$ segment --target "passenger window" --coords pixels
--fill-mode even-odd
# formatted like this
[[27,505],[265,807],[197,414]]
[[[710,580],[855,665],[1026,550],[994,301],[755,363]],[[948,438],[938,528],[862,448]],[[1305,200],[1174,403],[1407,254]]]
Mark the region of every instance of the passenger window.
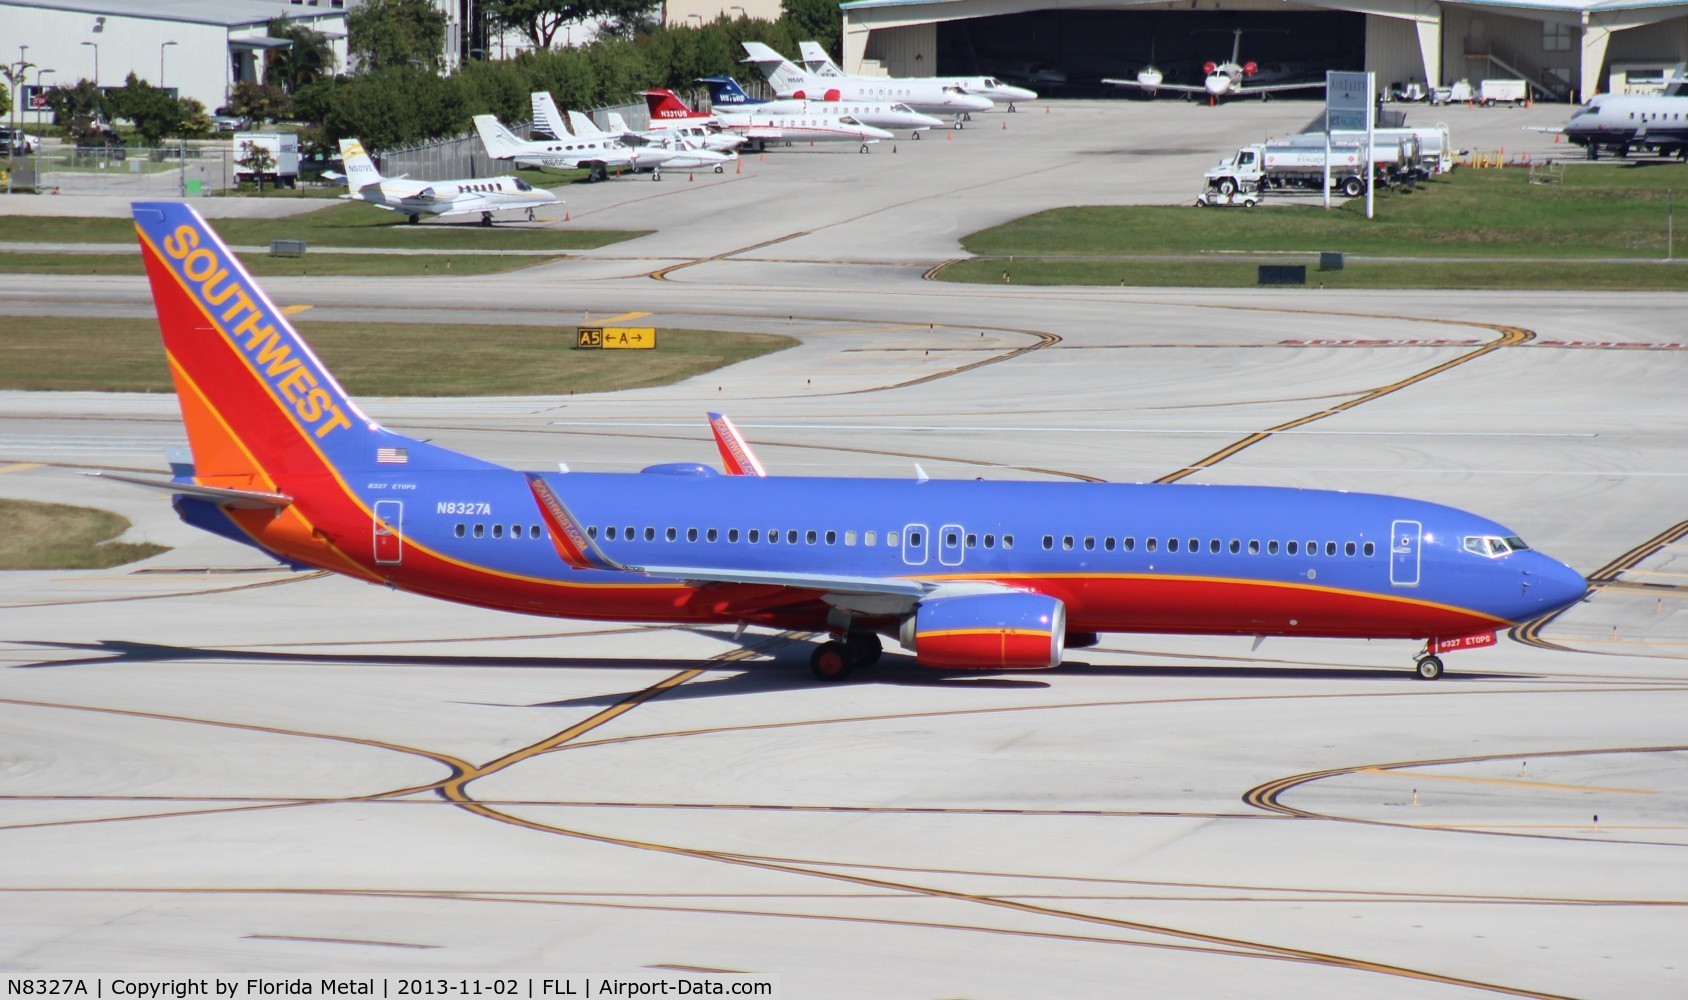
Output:
[[1157,549],[1157,539],[1150,537],[1145,540],[1145,547],[1147,552],[1155,552]]
[[537,539],[537,538],[541,537],[541,530],[539,524],[531,524],[529,527],[529,537]]
[[1356,543],[1350,541],[1345,544],[1345,555],[1349,557],[1356,555],[1357,548]]
[[1235,539],[1231,539],[1229,543],[1228,549],[1231,554],[1238,554],[1241,550],[1241,546],[1239,540]]
[[[899,544],[899,532],[895,531],[889,531],[886,535],[886,543],[887,547],[896,548]],[[869,532],[867,544],[872,545],[872,540],[873,532]]]
[[1002,547],[1005,549],[1012,549],[1014,545],[1014,536],[1011,534],[1005,534],[1002,538]]
[[788,529],[786,533],[786,542],[789,544],[797,544],[799,535],[797,530],[793,529]]
[[777,544],[780,540],[780,532],[777,530],[769,530],[767,534],[767,542],[770,544]]
[[946,533],[944,544],[948,547],[953,548],[957,546],[959,542],[959,536],[957,532],[950,532]]
[[473,536],[476,538],[482,538],[484,535],[485,525],[477,523],[473,529]]
[[1193,553],[1199,551],[1199,540],[1193,538],[1189,540],[1188,551]]
[[1045,550],[1049,550],[1053,548],[1053,536],[1045,535],[1042,540],[1042,546]]
[[1063,550],[1071,551],[1074,547],[1074,536],[1063,536],[1062,541]]
[[805,543],[811,545],[815,544],[817,540],[817,532],[814,530],[808,530],[805,534]]
[[494,524],[492,527],[492,537],[496,539],[503,537],[503,525],[499,524]]
[[1260,541],[1251,539],[1248,543],[1248,552],[1251,554],[1259,554],[1261,550]]
[[1279,542],[1276,540],[1270,540],[1267,544],[1267,553],[1273,555],[1279,554]]
[[1218,554],[1221,552],[1222,544],[1219,539],[1211,539],[1209,543],[1209,550],[1211,554]]
[[1114,536],[1106,536],[1103,543],[1106,551],[1114,551],[1116,542]]
[[1094,536],[1085,536],[1083,540],[1083,548],[1088,551],[1093,551],[1095,547],[1095,540]]
[[1375,547],[1374,543],[1367,541],[1363,547],[1363,554],[1368,557],[1375,555]]
[[984,535],[984,547],[988,549],[995,547],[995,535],[988,533]]
[[1127,536],[1122,539],[1122,547],[1124,551],[1129,552],[1134,551],[1135,545],[1135,537]]
[[857,532],[848,529],[844,534],[844,543],[846,547],[852,547],[856,545],[857,541]]
[[1327,541],[1325,545],[1325,552],[1326,556],[1334,557],[1337,551],[1337,547],[1335,541]]
[[966,548],[975,548],[978,544],[978,535],[970,533],[966,537]]
[[1286,553],[1293,556],[1298,554],[1298,542],[1291,540],[1286,543]]
[[756,543],[760,541],[760,533],[758,529],[750,529],[747,534],[747,540],[752,543]]
[[[869,530],[864,533],[863,540],[864,547],[874,547],[876,543],[876,531]],[[888,544],[895,545],[896,541],[894,534],[889,539]]]
[[[616,540],[617,536],[617,528],[614,526],[608,526],[605,531],[605,536],[607,540]],[[495,528],[495,537],[497,536],[497,532]]]
[[1169,538],[1167,541],[1167,551],[1171,552],[1175,552],[1179,551],[1179,539],[1175,538]]
[[829,530],[825,532],[824,538],[827,545],[835,545],[837,542],[837,532],[834,530]]
[[623,528],[623,539],[630,541],[635,539],[636,535],[635,529],[630,526]]
[[711,527],[706,531],[706,540],[711,543],[718,541],[719,536],[718,529]]
[[592,526],[588,526],[587,531],[587,535],[589,539],[596,539],[598,536],[598,528],[594,525]]
[[463,523],[459,523],[454,526],[454,535],[460,538],[465,536],[466,528]]
[[727,537],[727,541],[730,543],[737,543],[739,539],[739,532],[737,528],[728,530]]
[[919,531],[909,532],[908,541],[909,546],[918,549],[922,544],[922,536]]
[[667,542],[673,542],[677,540],[677,529],[673,527],[667,527],[665,535]]
[[644,540],[648,542],[654,541],[656,537],[656,532],[654,527],[646,527],[644,530]]
[[697,542],[699,533],[697,528],[692,527],[687,529],[686,536],[686,540],[689,542]]
[[1316,556],[1318,553],[1318,543],[1314,541],[1308,541],[1304,547],[1305,554],[1309,556]]

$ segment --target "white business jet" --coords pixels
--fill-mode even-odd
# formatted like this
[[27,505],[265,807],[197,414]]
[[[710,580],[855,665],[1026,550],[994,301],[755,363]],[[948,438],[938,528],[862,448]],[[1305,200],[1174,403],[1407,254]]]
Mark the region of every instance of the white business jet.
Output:
[[408,222],[417,223],[423,214],[445,217],[479,213],[482,225],[491,226],[494,212],[526,209],[528,221],[534,221],[534,208],[561,203],[555,194],[535,187],[522,179],[508,176],[473,179],[429,181],[383,177],[358,139],[339,140],[348,190],[341,199],[366,202],[380,208],[405,213]]
[[901,103],[920,113],[954,115],[956,128],[962,127],[962,119],[973,112],[989,110],[995,106],[990,98],[969,93],[958,85],[934,79],[900,79],[884,77],[820,77],[798,67],[761,42],[742,42],[749,59],[767,78],[778,97],[827,101],[879,101]]
[[478,115],[473,119],[488,156],[497,159],[507,159],[523,165],[557,169],[589,169],[597,180],[610,171],[653,170],[653,180],[660,180],[663,169],[691,170],[716,168],[731,158],[713,151],[685,149],[681,150],[626,145],[613,135],[581,136],[564,133],[561,137],[547,140],[521,140],[490,115]]
[[849,77],[835,64],[822,46],[813,41],[799,43],[800,54],[804,67],[815,77],[860,80],[893,79],[900,83],[929,82],[958,88],[971,95],[986,97],[994,105],[1003,103],[1010,112],[1016,111],[1015,103],[1037,100],[1038,95],[1035,91],[1005,83],[996,77],[986,76],[958,77],[900,78]]
[[1226,97],[1260,96],[1263,100],[1274,93],[1297,90],[1322,89],[1327,85],[1322,81],[1268,84],[1249,84],[1245,81],[1261,72],[1261,66],[1254,61],[1240,62],[1240,43],[1244,28],[1233,29],[1234,38],[1233,51],[1228,61],[1222,62],[1209,61],[1204,66],[1205,79],[1200,86],[1167,83],[1162,80],[1160,72],[1152,66],[1139,73],[1137,79],[1129,80],[1105,78],[1101,81],[1109,85],[1138,87],[1152,94],[1162,90],[1207,96],[1211,105]]

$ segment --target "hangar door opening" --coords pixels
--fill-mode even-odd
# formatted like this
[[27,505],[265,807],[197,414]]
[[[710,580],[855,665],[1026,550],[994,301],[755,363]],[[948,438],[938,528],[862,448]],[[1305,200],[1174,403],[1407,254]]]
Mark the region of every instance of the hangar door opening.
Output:
[[[1171,10],[1137,11],[1047,10],[941,22],[937,26],[937,73],[941,75],[991,74],[1056,97],[1136,96],[1135,89],[1102,85],[1103,77],[1130,79],[1151,61],[1162,70],[1168,83],[1200,85],[1206,62],[1222,62],[1231,56],[1235,29],[1242,28],[1241,61],[1259,65],[1258,82],[1322,81],[1327,70],[1363,70],[1366,36],[1365,14],[1335,11],[1255,11]],[[1320,91],[1309,91],[1306,99],[1323,100]]]

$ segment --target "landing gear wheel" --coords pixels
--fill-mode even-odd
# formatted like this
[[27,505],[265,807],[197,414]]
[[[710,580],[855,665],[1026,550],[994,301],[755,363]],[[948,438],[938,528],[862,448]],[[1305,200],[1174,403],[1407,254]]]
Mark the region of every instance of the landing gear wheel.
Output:
[[954,123],[953,128],[956,130],[961,130],[965,127],[962,121],[959,117]]
[[724,173],[724,169],[723,165],[717,164],[714,168],[713,173],[720,174]]
[[532,222],[536,221],[535,210],[531,207],[526,210],[526,215],[527,221]]
[[491,212],[481,212],[480,226],[489,227],[493,225],[493,218]]
[[881,642],[877,634],[862,632],[848,634],[844,644],[854,665],[865,667],[875,665],[880,659],[883,651]]
[[408,224],[419,224],[419,216],[415,215],[408,215],[406,220]]
[[920,131],[914,131],[912,135],[913,140],[917,141],[921,140],[923,133]]
[[1436,655],[1428,655],[1419,659],[1416,664],[1416,672],[1419,678],[1425,680],[1435,680],[1441,678],[1443,671],[1443,662]]
[[1010,113],[1016,113],[1017,110],[1014,103],[1008,103],[1007,112]]
[[869,147],[865,142],[860,146],[859,153],[865,154],[869,152]]
[[816,679],[824,683],[835,683],[845,680],[850,674],[854,665],[851,661],[848,648],[844,643],[829,641],[816,647],[811,655],[811,672]]

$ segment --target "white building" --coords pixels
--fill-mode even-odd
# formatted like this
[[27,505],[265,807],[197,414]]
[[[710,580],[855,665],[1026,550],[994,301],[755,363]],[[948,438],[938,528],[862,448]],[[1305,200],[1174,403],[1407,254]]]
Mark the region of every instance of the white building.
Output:
[[276,43],[267,37],[267,23],[278,18],[300,23],[329,37],[339,69],[346,65],[346,15],[337,0],[304,3],[281,0],[149,0],[145,3],[116,0],[0,0],[0,63],[16,65],[20,60],[34,65],[16,91],[5,121],[16,111],[19,122],[48,122],[52,116],[37,101],[40,90],[88,78],[105,88],[121,87],[129,73],[181,96],[198,100],[209,110],[226,104],[232,88],[237,82],[262,79],[263,51]]

